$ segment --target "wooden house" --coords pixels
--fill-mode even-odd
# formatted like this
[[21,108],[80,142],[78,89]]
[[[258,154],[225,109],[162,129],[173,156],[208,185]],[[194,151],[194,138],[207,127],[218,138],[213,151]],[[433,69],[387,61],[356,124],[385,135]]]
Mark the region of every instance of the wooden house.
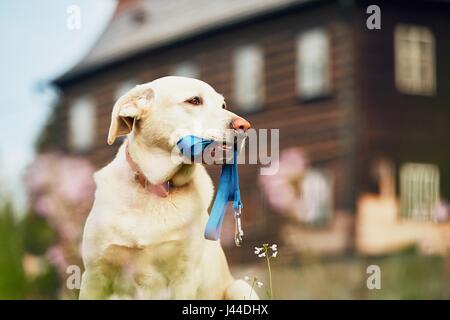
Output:
[[[450,6],[443,1],[377,1],[381,16],[381,29],[369,29],[367,25],[369,1],[345,0],[256,0],[234,1],[217,0],[169,1],[120,1],[109,26],[89,53],[73,68],[53,81],[62,94],[53,117],[42,134],[39,147],[43,151],[56,149],[71,154],[85,156],[99,167],[108,163],[115,154],[119,143],[108,147],[106,140],[112,106],[117,97],[136,84],[171,74],[195,77],[210,83],[217,91],[223,93],[231,110],[246,117],[255,128],[280,129],[280,150],[299,146],[307,155],[312,167],[332,174],[333,212],[343,212],[353,217],[360,194],[376,191],[377,185],[372,166],[380,158],[389,159],[396,168],[393,191],[399,197],[409,197],[401,193],[400,180],[409,181],[416,189],[431,179],[438,198],[423,197],[429,208],[439,199],[450,199],[449,107],[450,95]],[[243,248],[236,250],[230,245],[228,255],[232,261],[242,261],[253,254],[252,247],[258,243],[283,241],[281,229],[286,220],[269,206],[257,183],[260,166],[243,164],[240,168],[242,196],[245,204],[244,219],[246,241]],[[402,166],[410,163],[434,166],[432,170],[419,179],[414,178],[414,171],[401,171]],[[432,213],[408,209],[407,216],[419,215],[427,220]],[[351,228],[345,227],[339,237],[352,237]],[[352,246],[345,240],[338,251],[350,250]],[[216,183],[218,168],[210,167]],[[335,240],[324,237],[325,243]],[[326,232],[326,226],[316,232]]]

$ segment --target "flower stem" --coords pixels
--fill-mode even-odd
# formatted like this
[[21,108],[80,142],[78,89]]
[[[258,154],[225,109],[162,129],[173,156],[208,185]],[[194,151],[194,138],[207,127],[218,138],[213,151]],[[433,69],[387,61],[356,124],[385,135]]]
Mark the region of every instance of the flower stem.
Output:
[[267,264],[268,268],[269,278],[269,299],[272,300],[273,298],[272,280],[271,268],[270,263],[270,259],[268,255],[266,255]]

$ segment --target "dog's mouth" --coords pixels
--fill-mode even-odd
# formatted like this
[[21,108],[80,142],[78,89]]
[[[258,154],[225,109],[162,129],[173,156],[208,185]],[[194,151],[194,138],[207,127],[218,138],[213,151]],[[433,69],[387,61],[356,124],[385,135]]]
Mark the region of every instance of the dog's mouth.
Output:
[[[197,140],[201,139],[202,143],[198,142],[197,151],[191,150],[195,155],[193,156],[185,155],[182,157],[187,157],[191,161],[208,165],[215,164],[222,164],[232,162],[235,154],[240,152],[243,148],[245,139],[248,136],[239,132],[235,132],[232,134],[207,134],[194,136]],[[199,151],[198,147],[203,148],[199,154]],[[193,145],[188,147],[193,148]]]
[[234,146],[234,142],[221,141],[217,141],[212,144],[212,145],[210,149],[210,156],[213,158],[227,158],[226,155],[228,154],[232,154]]
[[222,141],[221,145],[219,142],[219,147],[223,150],[232,150],[234,146],[237,142],[236,140],[231,143],[226,141]]
[[239,153],[241,148],[241,144],[242,144],[246,137],[242,137],[239,140],[237,136],[235,136],[231,139],[226,139],[215,141],[210,149],[210,155],[213,159],[222,161],[225,160],[227,161],[232,159],[234,154],[234,149],[237,148]]

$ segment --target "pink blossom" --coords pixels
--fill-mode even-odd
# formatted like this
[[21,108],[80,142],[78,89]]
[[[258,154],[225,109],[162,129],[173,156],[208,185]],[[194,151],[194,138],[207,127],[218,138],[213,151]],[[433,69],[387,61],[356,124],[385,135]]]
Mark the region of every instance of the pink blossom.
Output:
[[94,167],[84,158],[67,156],[57,153],[40,154],[27,169],[25,176],[25,183],[29,197],[30,204],[35,213],[45,218],[50,226],[56,231],[58,241],[47,251],[47,258],[58,270],[61,276],[65,278],[65,269],[70,264],[80,265],[81,259],[79,247],[81,240],[84,222],[92,205],[95,191],[95,184],[93,179]]
[[436,206],[434,210],[434,217],[437,222],[444,222],[448,220],[449,218],[449,214],[450,208],[448,203],[444,201],[440,201]]
[[292,206],[297,202],[298,196],[296,192],[295,185],[303,174],[308,164],[308,162],[302,150],[298,148],[290,148],[282,151],[278,165],[279,171],[274,175],[262,175],[259,179],[259,183],[270,205],[276,210],[281,213],[286,213],[291,210]]
[[46,217],[50,212],[54,212],[56,210],[53,206],[52,200],[50,196],[48,195],[42,195],[35,200],[35,203],[34,208],[37,214],[43,217]]
[[64,255],[64,252],[62,247],[58,245],[54,245],[48,249],[46,255],[49,260],[57,269],[60,273],[65,273],[66,268],[69,264],[66,259]]

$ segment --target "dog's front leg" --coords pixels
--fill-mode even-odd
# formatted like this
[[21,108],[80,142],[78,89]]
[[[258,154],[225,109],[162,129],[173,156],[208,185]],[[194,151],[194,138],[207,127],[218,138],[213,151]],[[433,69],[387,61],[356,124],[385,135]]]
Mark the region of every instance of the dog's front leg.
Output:
[[177,300],[190,300],[199,299],[197,298],[198,288],[198,284],[193,281],[184,281],[186,282],[178,283],[172,286],[172,299]]
[[186,270],[183,276],[172,282],[171,286],[172,298],[173,299],[177,300],[198,299],[198,292],[200,284],[201,278],[201,274],[194,268],[188,268],[191,270]]
[[227,289],[226,289],[224,298],[227,300],[258,300],[260,299],[258,295],[250,285],[246,282],[240,279],[231,282]]
[[111,288],[109,279],[98,270],[96,270],[93,268],[87,268],[84,272],[82,278],[79,299],[86,300],[94,300],[107,299],[111,294]]

